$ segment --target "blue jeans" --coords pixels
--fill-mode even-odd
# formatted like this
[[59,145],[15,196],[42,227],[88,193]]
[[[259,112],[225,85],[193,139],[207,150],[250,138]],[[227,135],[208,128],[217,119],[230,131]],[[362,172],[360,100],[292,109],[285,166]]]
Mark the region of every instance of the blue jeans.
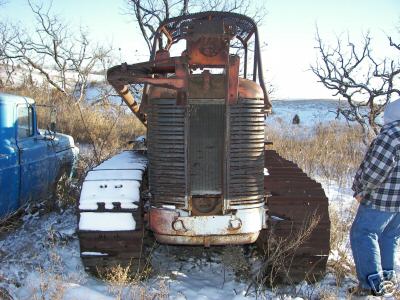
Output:
[[361,204],[352,225],[350,233],[350,240],[358,278],[361,287],[366,288],[373,288],[367,277],[378,274],[382,274],[388,271],[393,271],[396,261],[396,257],[398,260],[398,247],[400,239],[400,213],[385,212],[370,208]]

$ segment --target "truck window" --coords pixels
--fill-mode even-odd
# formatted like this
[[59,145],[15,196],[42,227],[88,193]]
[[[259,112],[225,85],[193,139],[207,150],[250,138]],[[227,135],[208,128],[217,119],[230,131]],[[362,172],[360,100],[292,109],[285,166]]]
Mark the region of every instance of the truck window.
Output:
[[22,139],[33,135],[33,111],[32,107],[24,106],[18,106],[17,110],[18,130],[18,139]]

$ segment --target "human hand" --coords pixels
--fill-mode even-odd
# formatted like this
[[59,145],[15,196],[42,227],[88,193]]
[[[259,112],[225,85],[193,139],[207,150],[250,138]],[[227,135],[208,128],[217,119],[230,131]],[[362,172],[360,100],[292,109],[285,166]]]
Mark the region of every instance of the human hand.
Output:
[[363,197],[360,193],[359,195],[356,195],[355,198],[358,203],[361,203],[362,199],[363,201]]

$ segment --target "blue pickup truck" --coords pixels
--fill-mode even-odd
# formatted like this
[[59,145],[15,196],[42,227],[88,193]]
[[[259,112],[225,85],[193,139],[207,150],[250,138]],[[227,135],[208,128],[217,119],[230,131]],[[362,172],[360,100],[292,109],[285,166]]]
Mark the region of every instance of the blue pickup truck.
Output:
[[34,100],[30,98],[0,93],[0,219],[14,212],[19,208],[32,201],[43,200],[52,196],[60,178],[65,175],[69,176],[77,157],[78,151],[74,144],[73,138],[67,135],[49,131],[45,132],[38,130],[36,110]]

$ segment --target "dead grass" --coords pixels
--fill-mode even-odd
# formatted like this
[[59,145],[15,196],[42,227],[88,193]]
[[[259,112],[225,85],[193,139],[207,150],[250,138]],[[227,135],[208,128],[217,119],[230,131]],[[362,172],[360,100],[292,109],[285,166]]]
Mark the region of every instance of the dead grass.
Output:
[[305,136],[303,128],[295,126],[284,126],[277,129],[273,127],[267,127],[266,132],[266,139],[273,142],[272,148],[278,151],[280,155],[296,163],[310,176],[317,176],[327,180],[335,181],[340,186],[346,186],[352,178],[364,155],[365,151],[362,141],[362,134],[358,127],[353,126],[349,126],[335,122],[325,124],[320,124],[313,128],[311,134]]
[[350,275],[355,276],[356,274],[354,263],[349,251],[350,247],[349,235],[350,229],[357,209],[356,202],[354,205],[347,210],[341,212],[340,208],[330,207],[331,232],[330,243],[332,257],[328,264],[328,270],[335,275],[336,284],[339,288],[346,277]]
[[21,221],[19,217],[21,213],[21,211],[19,210],[11,214],[9,214],[0,218],[0,238],[1,236],[1,235],[13,231],[21,225]]

